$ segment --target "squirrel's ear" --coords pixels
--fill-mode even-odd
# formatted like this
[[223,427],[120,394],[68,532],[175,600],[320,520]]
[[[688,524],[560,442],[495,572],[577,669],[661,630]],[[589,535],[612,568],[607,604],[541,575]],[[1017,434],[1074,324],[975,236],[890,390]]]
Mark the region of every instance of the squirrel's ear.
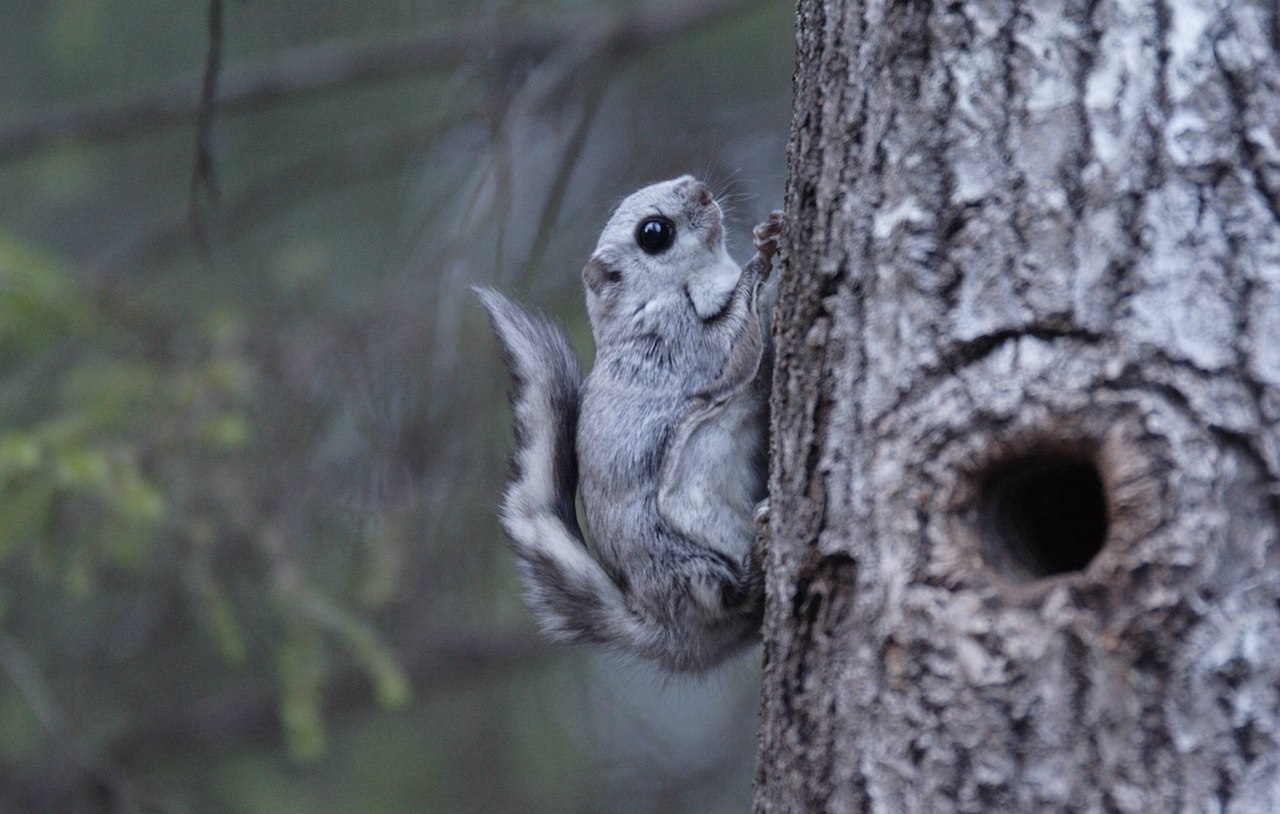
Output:
[[582,274],[583,280],[588,289],[598,295],[603,293],[605,288],[620,281],[623,273],[606,257],[597,255],[591,258],[583,269]]

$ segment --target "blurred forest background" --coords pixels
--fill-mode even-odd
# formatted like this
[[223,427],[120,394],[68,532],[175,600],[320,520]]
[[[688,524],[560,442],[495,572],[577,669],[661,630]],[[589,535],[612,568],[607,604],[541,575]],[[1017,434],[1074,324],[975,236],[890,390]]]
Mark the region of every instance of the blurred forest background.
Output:
[[[789,4],[727,0],[658,3],[215,0],[214,6],[146,0],[4,0],[0,39],[0,471],[0,812],[731,812],[748,808],[754,760],[758,655],[701,680],[673,679],[615,656],[542,644],[527,614],[495,517],[510,441],[506,372],[468,284],[491,284],[555,313],[590,359],[579,272],[613,203],[643,184],[688,172],[707,178],[728,201],[731,251],[745,258],[750,226],[781,201],[789,120],[793,11]],[[202,82],[217,29],[218,105],[201,113]]]

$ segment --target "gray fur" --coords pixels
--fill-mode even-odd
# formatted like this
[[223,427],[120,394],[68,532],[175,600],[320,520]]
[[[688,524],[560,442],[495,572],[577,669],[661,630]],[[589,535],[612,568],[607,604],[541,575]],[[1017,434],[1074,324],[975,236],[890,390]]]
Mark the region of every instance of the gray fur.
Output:
[[[762,597],[757,556],[753,556],[753,510],[765,494],[767,410],[771,368],[767,313],[761,315],[761,284],[770,272],[782,219],[777,211],[755,231],[757,254],[740,270],[725,252],[721,211],[704,185],[687,176],[644,188],[623,201],[611,217],[583,274],[597,353],[591,376],[580,386],[577,361],[562,333],[553,324],[491,290],[478,290],[504,348],[515,385],[513,399],[517,444],[502,513],[504,528],[520,560],[531,607],[546,632],[557,640],[603,642],[680,671],[708,669],[757,639]],[[656,214],[676,225],[674,245],[651,256],[635,245],[637,224]],[[572,513],[575,474],[597,554],[588,552]]]

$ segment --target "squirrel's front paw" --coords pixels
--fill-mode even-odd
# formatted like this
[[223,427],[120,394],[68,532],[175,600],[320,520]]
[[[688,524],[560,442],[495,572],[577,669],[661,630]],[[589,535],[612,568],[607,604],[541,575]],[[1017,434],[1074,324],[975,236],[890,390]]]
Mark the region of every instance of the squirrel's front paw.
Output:
[[780,210],[775,210],[770,213],[768,220],[755,227],[753,231],[754,239],[754,246],[757,251],[767,257],[771,257],[777,252],[779,236],[782,230],[784,219],[784,213]]

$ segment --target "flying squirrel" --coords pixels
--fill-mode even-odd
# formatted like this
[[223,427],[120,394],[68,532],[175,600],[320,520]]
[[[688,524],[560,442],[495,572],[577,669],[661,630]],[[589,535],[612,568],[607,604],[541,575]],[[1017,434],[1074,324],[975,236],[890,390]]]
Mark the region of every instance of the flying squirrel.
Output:
[[[706,184],[685,176],[642,188],[622,201],[609,219],[582,274],[596,349],[595,365],[584,382],[568,339],[555,323],[490,289],[476,289],[501,343],[514,385],[512,397],[516,444],[501,511],[502,526],[516,553],[529,605],[545,634],[557,641],[602,643],[682,672],[707,670],[758,639],[763,597],[760,554],[755,545],[758,516],[766,513],[767,429],[772,367],[770,320],[776,285],[765,286],[783,225],[780,211],[754,230],[756,254],[740,268],[725,248],[722,212]],[[580,494],[595,551],[587,547],[577,521],[575,494]]]

